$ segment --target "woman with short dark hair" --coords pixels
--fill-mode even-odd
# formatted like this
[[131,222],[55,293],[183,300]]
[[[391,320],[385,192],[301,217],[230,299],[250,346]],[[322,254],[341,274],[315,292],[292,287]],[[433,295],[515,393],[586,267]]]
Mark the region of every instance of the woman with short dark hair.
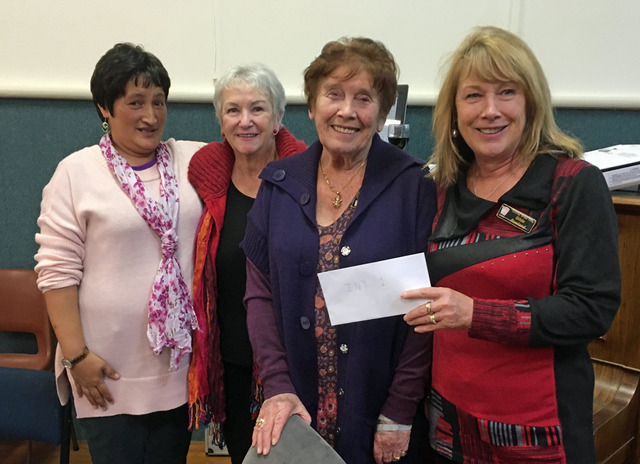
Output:
[[97,63],[91,81],[92,96],[106,133],[97,145],[87,147],[63,159],[44,190],[36,240],[41,247],[36,255],[39,288],[44,292],[48,312],[59,343],[56,356],[56,369],[61,400],[66,402],[71,387],[78,421],[87,440],[93,463],[185,463],[192,435],[188,429],[187,382],[192,332],[197,326],[191,295],[193,241],[202,206],[187,178],[188,162],[201,143],[161,139],[167,115],[166,101],[170,84],[168,73],[159,60],[139,46],[124,43],[115,45]]

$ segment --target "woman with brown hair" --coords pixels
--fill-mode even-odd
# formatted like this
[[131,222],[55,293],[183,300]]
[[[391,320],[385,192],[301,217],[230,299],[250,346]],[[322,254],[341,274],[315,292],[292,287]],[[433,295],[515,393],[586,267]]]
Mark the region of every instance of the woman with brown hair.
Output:
[[259,455],[268,453],[291,414],[301,415],[349,464],[400,461],[408,451],[412,424],[428,378],[431,337],[412,332],[400,316],[335,326],[331,325],[317,273],[424,251],[435,210],[435,190],[433,181],[425,177],[421,162],[382,140],[378,136],[396,96],[397,68],[391,53],[381,43],[365,38],[346,38],[326,44],[321,53],[303,73],[310,118],[315,122],[319,140],[296,157],[271,163],[261,172],[262,184],[249,218],[242,246],[248,259],[246,301],[249,331],[266,398],[259,415],[253,439]]

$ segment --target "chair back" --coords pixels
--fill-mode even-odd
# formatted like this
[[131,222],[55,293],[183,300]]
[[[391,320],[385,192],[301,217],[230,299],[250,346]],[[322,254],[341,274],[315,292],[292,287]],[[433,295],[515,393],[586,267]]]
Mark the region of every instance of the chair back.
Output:
[[22,353],[0,353],[0,366],[7,367],[45,370],[49,370],[53,367],[55,348],[55,338],[51,327],[46,309],[44,297],[36,285],[37,274],[34,270],[14,269],[0,269],[0,331],[7,332],[29,333],[34,335],[37,345],[37,350],[36,354]]
[[[10,269],[0,269],[0,332],[28,333],[34,335],[38,351],[30,355],[31,347],[21,350],[26,352],[10,352],[0,353],[0,440],[27,440],[29,444],[28,451],[29,463],[31,456],[31,440],[60,445],[60,464],[69,464],[70,441],[73,440],[74,450],[78,449],[72,422],[70,400],[65,406],[61,406],[56,389],[56,378],[53,369],[55,346],[55,337],[47,313],[44,297],[38,288],[36,283],[37,275],[34,270]],[[12,347],[11,351],[21,351]]]
[[347,464],[331,446],[309,425],[298,415],[293,415],[288,420],[283,429],[278,443],[272,447],[268,455],[258,455],[255,447],[251,447],[243,459],[242,464],[295,464],[299,463],[312,464]]

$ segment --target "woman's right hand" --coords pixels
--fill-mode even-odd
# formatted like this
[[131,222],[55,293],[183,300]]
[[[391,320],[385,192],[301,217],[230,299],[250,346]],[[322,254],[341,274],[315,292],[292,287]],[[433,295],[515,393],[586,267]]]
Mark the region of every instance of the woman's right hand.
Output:
[[252,446],[256,446],[258,455],[262,454],[267,456],[271,447],[277,443],[280,437],[283,428],[290,416],[295,414],[300,415],[309,425],[311,422],[311,417],[297,395],[290,393],[284,393],[272,397],[264,401],[261,407],[258,419],[254,428],[252,440]]
[[[79,353],[82,347],[86,347],[87,343],[83,335],[78,302],[78,285],[49,290],[44,293],[48,314],[60,346],[62,353]],[[94,408],[100,407],[106,411],[108,402],[113,404],[114,400],[104,381],[104,376],[117,381],[120,377],[116,371],[94,352],[90,351],[86,358],[81,361],[72,368],[67,370],[67,374],[73,379],[79,397],[85,396]]]
[[113,404],[114,400],[108,388],[104,382],[104,376],[116,381],[121,377],[113,368],[95,353],[90,352],[88,356],[67,372],[71,374],[75,383],[77,392],[79,397],[86,397],[92,406],[97,409],[99,407],[106,411],[108,403]]

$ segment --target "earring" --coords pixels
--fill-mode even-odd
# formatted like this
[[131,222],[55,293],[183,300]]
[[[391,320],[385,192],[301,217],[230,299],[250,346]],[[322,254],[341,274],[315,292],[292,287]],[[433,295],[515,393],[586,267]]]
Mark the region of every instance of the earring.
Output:
[[108,121],[104,120],[106,121],[103,121],[101,126],[104,133],[108,133],[110,129],[110,127]]
[[452,131],[452,136],[453,138],[457,138],[458,134],[457,128],[456,130],[455,127]]
[[273,135],[277,135],[279,131],[278,129],[274,129],[273,131]]

